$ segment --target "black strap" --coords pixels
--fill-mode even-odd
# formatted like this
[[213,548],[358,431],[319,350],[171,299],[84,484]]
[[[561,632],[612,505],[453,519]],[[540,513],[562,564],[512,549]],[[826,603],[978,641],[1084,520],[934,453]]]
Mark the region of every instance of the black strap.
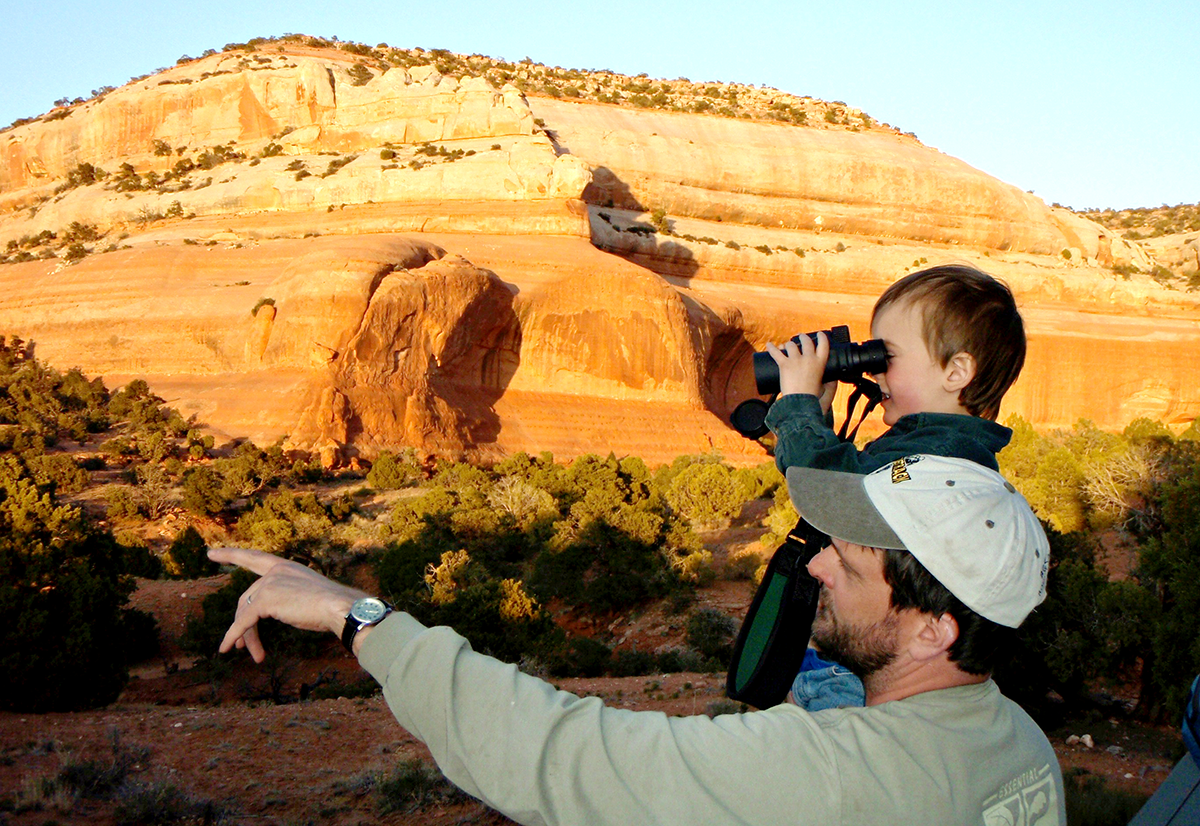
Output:
[[807,646],[820,588],[818,581],[806,572],[808,563],[827,543],[828,539],[801,519],[772,557],[738,634],[727,676],[726,692],[729,697],[758,708],[767,708],[778,704],[784,700],[799,669]]
[[[838,438],[844,442],[853,442],[861,425],[870,413],[882,400],[882,391],[877,384],[861,376],[856,378],[851,382],[855,388],[848,400],[847,405],[846,417],[838,433]],[[847,431],[854,416],[854,408],[861,399],[866,399],[866,403],[853,430]]]

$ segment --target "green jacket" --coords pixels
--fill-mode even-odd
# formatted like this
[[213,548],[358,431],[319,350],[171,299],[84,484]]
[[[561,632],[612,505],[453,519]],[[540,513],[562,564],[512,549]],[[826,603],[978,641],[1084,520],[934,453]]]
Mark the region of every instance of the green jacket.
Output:
[[860,450],[848,442],[841,442],[826,420],[816,396],[806,394],[792,394],[778,398],[768,412],[766,423],[777,437],[775,460],[782,473],[789,467],[798,466],[866,474],[897,459],[916,454],[926,454],[970,460],[997,471],[996,454],[1007,445],[1013,433],[1009,428],[979,417],[958,414],[920,413],[901,417],[894,426]]

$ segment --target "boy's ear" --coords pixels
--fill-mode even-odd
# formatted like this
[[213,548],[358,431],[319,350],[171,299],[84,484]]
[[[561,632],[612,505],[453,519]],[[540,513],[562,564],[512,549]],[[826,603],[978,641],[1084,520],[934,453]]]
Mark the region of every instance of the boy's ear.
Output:
[[952,357],[947,364],[944,371],[944,389],[949,392],[959,392],[972,381],[976,373],[976,362],[973,356],[965,352],[959,352]]

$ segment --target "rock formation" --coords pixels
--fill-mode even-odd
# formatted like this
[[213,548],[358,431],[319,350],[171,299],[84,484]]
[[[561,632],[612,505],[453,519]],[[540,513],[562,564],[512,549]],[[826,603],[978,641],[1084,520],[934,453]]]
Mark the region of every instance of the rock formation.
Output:
[[750,355],[768,341],[842,322],[864,339],[874,297],[898,276],[927,264],[966,260],[1010,282],[1025,310],[1031,342],[1028,366],[1004,407],[1040,425],[1069,425],[1082,416],[1115,428],[1142,414],[1178,425],[1200,414],[1197,301],[1187,292],[1164,289],[1145,275],[1163,257],[1187,258],[1190,248],[1133,245],[1098,224],[1056,208],[858,114],[845,128],[820,128],[537,97],[475,77],[453,77],[430,66],[391,66],[333,48],[309,48],[285,40],[253,53],[231,51],[187,63],[0,133],[0,331],[36,341],[40,358],[119,381],[136,376],[219,434],[269,440],[283,436],[332,464],[408,444],[430,453],[492,457],[516,450],[635,453],[653,462],[712,448],[739,462],[762,461],[764,450],[730,431],[725,418],[751,392]]

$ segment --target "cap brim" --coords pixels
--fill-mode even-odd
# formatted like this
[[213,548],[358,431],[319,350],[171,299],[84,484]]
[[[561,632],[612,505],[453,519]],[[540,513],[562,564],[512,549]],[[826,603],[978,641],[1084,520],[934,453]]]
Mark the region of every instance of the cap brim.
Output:
[[864,485],[865,476],[858,474],[802,467],[789,467],[786,473],[789,494],[795,508],[807,522],[823,533],[861,546],[902,550],[909,550],[891,528],[868,497]]

